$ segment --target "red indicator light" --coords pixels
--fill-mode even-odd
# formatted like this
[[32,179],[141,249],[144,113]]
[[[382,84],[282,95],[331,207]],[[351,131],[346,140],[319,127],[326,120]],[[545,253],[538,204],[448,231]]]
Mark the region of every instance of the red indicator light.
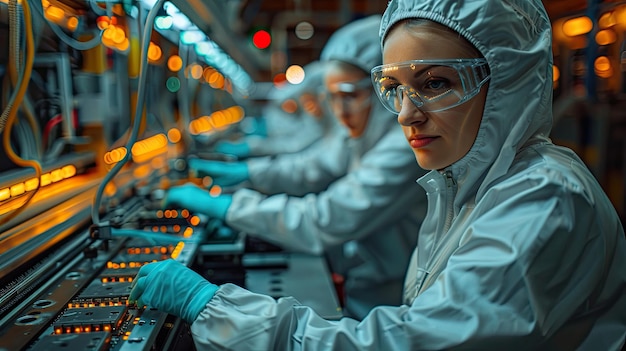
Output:
[[260,49],[266,49],[271,43],[271,36],[268,31],[262,30],[260,30],[255,33],[254,34],[252,39],[254,46]]

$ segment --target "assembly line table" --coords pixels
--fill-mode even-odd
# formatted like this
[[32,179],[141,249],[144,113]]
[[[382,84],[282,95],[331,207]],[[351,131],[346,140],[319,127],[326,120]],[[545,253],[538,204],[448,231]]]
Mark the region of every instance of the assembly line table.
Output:
[[341,319],[342,312],[326,261],[323,256],[319,256],[286,252],[266,252],[264,253],[249,253],[244,255],[242,262],[245,269],[245,285],[247,289],[253,292],[264,294],[277,298],[284,296],[292,296],[304,305],[310,307],[325,319]]

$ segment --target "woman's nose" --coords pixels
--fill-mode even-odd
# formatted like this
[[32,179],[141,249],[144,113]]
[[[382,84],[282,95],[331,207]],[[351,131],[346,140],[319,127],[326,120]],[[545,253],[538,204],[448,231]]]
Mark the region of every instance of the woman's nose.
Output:
[[409,126],[418,123],[422,123],[426,120],[426,116],[410,99],[406,94],[403,94],[401,107],[400,111],[398,115],[398,123],[404,126]]

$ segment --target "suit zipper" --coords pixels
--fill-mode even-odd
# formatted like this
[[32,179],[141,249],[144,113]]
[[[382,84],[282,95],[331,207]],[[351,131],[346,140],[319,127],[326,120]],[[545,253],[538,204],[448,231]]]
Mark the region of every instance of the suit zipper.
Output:
[[[456,183],[452,175],[451,171],[446,171],[444,175],[446,184],[446,216],[443,229],[444,236],[446,235],[451,226],[454,216],[454,199],[456,192]],[[431,285],[429,277],[431,277],[430,273],[437,271],[438,267],[447,259],[456,246],[450,245],[446,245],[442,254],[435,257],[436,260],[429,270],[424,270],[424,275],[420,283],[417,294],[418,295],[427,287]],[[443,238],[444,241],[450,238]]]

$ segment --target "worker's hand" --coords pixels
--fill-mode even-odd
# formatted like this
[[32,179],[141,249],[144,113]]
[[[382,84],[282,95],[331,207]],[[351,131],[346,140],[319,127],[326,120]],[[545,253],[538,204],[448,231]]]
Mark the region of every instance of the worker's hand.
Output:
[[240,158],[245,158],[250,156],[250,147],[246,142],[242,141],[234,142],[225,141],[221,141],[216,144],[215,151],[221,153],[234,155]]
[[210,218],[224,220],[229,207],[232,201],[232,195],[228,194],[220,195],[215,197],[209,194],[207,190],[200,188],[194,184],[189,183],[184,185],[173,187],[168,190],[164,198],[162,205],[163,208],[169,208],[176,207],[185,208],[192,212],[205,214]]
[[163,261],[155,262],[142,266],[132,283],[132,288],[129,298],[130,305],[136,303],[138,307],[149,306],[163,312],[181,317],[189,323],[193,323],[219,288],[198,274],[177,261],[169,259]]
[[208,176],[212,178],[214,184],[221,186],[232,186],[248,180],[248,167],[246,163],[242,162],[228,162],[197,159],[190,159],[188,163],[190,172],[197,177],[201,177]]

